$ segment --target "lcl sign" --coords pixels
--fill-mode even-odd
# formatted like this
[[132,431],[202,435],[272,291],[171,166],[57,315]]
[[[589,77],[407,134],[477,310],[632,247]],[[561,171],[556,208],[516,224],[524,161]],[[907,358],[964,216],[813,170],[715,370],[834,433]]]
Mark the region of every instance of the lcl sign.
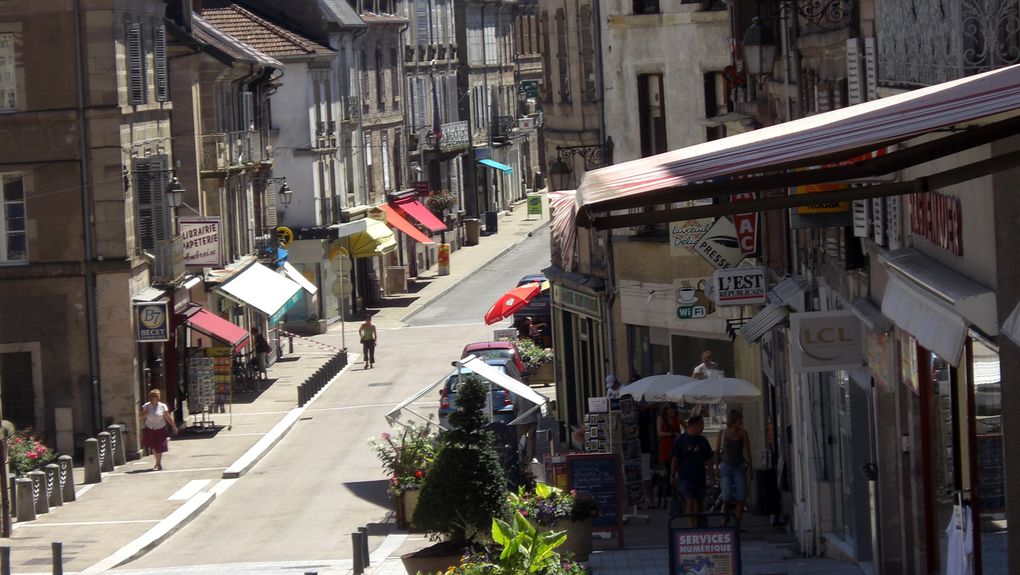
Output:
[[794,344],[791,349],[793,368],[797,373],[824,372],[860,368],[863,364],[862,328],[859,319],[851,311],[829,311],[821,312],[794,313],[790,315],[790,328]]

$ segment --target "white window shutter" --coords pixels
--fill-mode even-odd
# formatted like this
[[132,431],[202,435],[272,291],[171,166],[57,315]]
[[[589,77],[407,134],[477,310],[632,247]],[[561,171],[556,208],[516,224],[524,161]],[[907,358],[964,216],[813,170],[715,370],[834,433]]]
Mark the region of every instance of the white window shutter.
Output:
[[169,101],[168,71],[167,65],[166,42],[166,32],[164,26],[158,26],[155,31],[154,56],[154,65],[156,96],[157,102],[165,102]]
[[851,38],[846,41],[847,64],[847,81],[849,105],[855,105],[862,102],[861,85],[861,65],[858,40],[857,38]]
[[278,226],[277,203],[278,186],[268,181],[264,191],[264,220],[267,228],[274,230]]
[[0,34],[0,110],[7,111],[13,111],[17,109],[15,65],[14,34]]
[[388,192],[391,190],[390,164],[390,152],[388,134],[385,130],[381,134],[381,156],[382,162],[383,184],[384,190]]
[[448,101],[448,106],[449,106],[446,118],[446,122],[454,122],[460,120],[458,108],[459,100],[458,96],[457,79],[456,75],[450,75],[446,78]]
[[428,0],[414,0],[415,11],[416,35],[416,46],[423,46],[429,43],[429,9]]
[[241,126],[242,130],[250,131],[254,129],[254,104],[253,93],[249,91],[243,91],[240,93],[241,113]]
[[141,24],[129,24],[126,49],[127,53],[129,86],[129,103],[133,105],[145,104],[147,100],[147,87],[145,55],[143,46]]
[[874,37],[864,38],[866,79],[867,83],[867,98],[869,102],[878,99],[877,82],[877,69],[876,42]]

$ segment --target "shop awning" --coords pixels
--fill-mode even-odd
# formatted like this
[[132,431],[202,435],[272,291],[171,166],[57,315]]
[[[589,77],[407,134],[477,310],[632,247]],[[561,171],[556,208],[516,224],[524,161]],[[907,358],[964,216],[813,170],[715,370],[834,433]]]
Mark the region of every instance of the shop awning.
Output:
[[1020,345],[1020,302],[1007,318],[1002,327],[1001,332],[1014,342],[1015,344]]
[[886,286],[881,308],[884,315],[888,317],[902,329],[916,338],[920,345],[937,354],[955,366],[959,364],[968,333],[967,324],[960,316],[931,296],[910,285],[912,282],[891,275]]
[[892,323],[890,319],[883,315],[880,309],[868,299],[861,298],[854,301],[850,309],[871,332],[884,333],[892,330]]
[[551,216],[551,226],[552,244],[558,251],[566,269],[571,269],[577,235],[575,222],[576,218],[576,190],[571,190],[549,192],[549,201]]
[[526,384],[506,375],[497,368],[486,363],[483,359],[473,356],[468,356],[467,361],[461,361],[462,367],[474,373],[504,389],[538,406],[544,416],[547,412],[548,398],[534,390]]
[[282,265],[283,272],[287,277],[302,287],[307,292],[311,295],[315,295],[319,289],[298,270],[294,266],[288,262],[284,262],[283,267]]
[[228,281],[216,288],[228,298],[249,306],[268,316],[270,323],[276,323],[286,311],[301,299],[301,286],[293,281],[261,264],[255,263]]
[[133,301],[144,302],[152,302],[160,299],[166,295],[165,290],[150,286],[131,297]]
[[909,280],[924,291],[928,292],[963,318],[989,336],[998,335],[997,306],[995,292],[912,248],[904,248],[881,254],[880,259],[888,269]]
[[236,351],[241,349],[249,344],[249,333],[244,329],[200,306],[193,305],[186,313],[190,313],[184,322],[190,327],[227,344]]
[[392,204],[405,212],[415,220],[419,222],[433,233],[444,231],[448,229],[446,225],[438,218],[425,206],[413,198],[407,198],[397,201]]
[[493,169],[499,170],[505,174],[513,174],[513,169],[512,167],[490,159],[481,159],[479,163]]
[[365,230],[348,235],[350,258],[364,258],[378,256],[393,252],[397,249],[397,244],[392,231],[385,223],[372,219],[365,219]]
[[393,205],[384,204],[379,207],[386,212],[387,218],[387,224],[398,229],[418,242],[424,244],[429,245],[434,243],[429,237],[419,230],[400,213]]
[[786,305],[774,303],[769,303],[757,313],[746,323],[737,330],[738,334],[750,343],[756,342],[775,326],[781,323],[789,316],[790,310]]
[[[822,183],[889,173],[908,165],[915,165],[1014,134],[1020,105],[1020,66],[1016,65],[952,81],[636,160],[625,162],[586,173],[577,191],[578,223],[601,228],[633,226],[632,218],[645,218],[642,223],[652,223],[653,214],[634,214],[612,211],[665,205],[703,197],[723,197],[736,193],[812,183]],[[939,139],[861,161],[852,166],[838,165],[872,151],[956,125],[962,128]],[[698,213],[731,207],[725,204],[681,209],[683,214],[665,214],[665,221],[705,216]],[[838,191],[844,195],[887,194],[864,187]],[[763,209],[770,199],[762,199],[740,205],[746,211]],[[787,170],[824,165],[834,167],[791,173]],[[783,197],[784,202],[806,199],[801,197]]]

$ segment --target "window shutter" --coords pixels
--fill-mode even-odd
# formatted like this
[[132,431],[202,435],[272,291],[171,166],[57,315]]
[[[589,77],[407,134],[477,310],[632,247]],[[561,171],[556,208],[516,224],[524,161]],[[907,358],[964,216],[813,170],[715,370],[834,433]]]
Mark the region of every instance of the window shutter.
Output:
[[278,186],[268,181],[265,187],[263,203],[264,205],[264,219],[266,227],[271,230],[275,230],[278,225],[277,204]]
[[147,89],[145,57],[140,24],[130,24],[128,29],[127,42],[127,50],[129,85],[129,103],[135,105],[145,104],[147,100]]
[[449,173],[450,179],[450,190],[459,200],[463,196],[460,183],[461,179],[460,176],[461,164],[459,161],[450,163],[450,169]]
[[857,38],[851,38],[846,41],[848,99],[850,105],[855,105],[862,102],[861,85],[861,65],[858,40]]
[[14,34],[0,34],[0,110],[9,111],[16,110],[17,106],[16,98]]
[[429,9],[428,0],[414,0],[415,12],[416,36],[416,46],[423,46],[429,43]]
[[169,95],[168,76],[166,46],[166,34],[164,26],[158,26],[155,31],[154,55],[155,75],[156,99],[159,102],[166,102],[170,99]]
[[446,122],[454,122],[459,120],[458,99],[457,79],[455,75],[450,75],[446,77],[448,110],[446,118]]
[[241,126],[242,130],[250,131],[254,129],[254,109],[253,93],[249,91],[240,91],[241,115]]
[[565,21],[565,12],[561,7],[556,13],[557,58],[559,77],[559,87],[560,101],[564,103],[570,103],[569,62],[568,46]]
[[877,80],[876,42],[874,37],[864,38],[867,100],[870,101],[878,99]]
[[165,191],[168,179],[168,164],[166,156],[157,156],[137,161],[135,165],[135,185],[138,225],[138,244],[144,250],[153,250],[157,242],[170,239],[170,211],[166,201]]
[[592,28],[592,11],[590,5],[586,4],[580,7],[580,40],[582,69],[583,103],[594,103],[596,99],[596,91],[594,57],[594,48]]
[[383,184],[384,190],[388,192],[391,188],[390,159],[389,140],[387,131],[383,131],[381,134],[381,158],[382,162]]

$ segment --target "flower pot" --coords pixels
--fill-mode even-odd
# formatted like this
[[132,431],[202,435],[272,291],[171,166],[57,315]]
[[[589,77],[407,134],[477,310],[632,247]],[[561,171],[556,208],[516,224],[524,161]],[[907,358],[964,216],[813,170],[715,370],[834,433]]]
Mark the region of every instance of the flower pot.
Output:
[[538,384],[547,385],[551,384],[555,382],[553,362],[541,364],[533,374],[529,376],[528,381],[529,385],[534,385]]
[[592,523],[591,519],[579,522],[575,522],[568,519],[562,519],[552,526],[553,531],[566,531],[567,539],[556,551],[565,557],[569,557],[578,562],[587,561],[592,550]]
[[413,527],[412,519],[417,505],[420,494],[420,490],[416,489],[404,491],[401,495],[399,505],[401,505],[405,524],[400,528],[408,529]]
[[405,569],[408,574],[415,574],[420,573],[424,575],[444,573],[448,569],[460,564],[464,549],[458,548],[450,543],[444,541],[418,551],[402,555],[401,560]]

